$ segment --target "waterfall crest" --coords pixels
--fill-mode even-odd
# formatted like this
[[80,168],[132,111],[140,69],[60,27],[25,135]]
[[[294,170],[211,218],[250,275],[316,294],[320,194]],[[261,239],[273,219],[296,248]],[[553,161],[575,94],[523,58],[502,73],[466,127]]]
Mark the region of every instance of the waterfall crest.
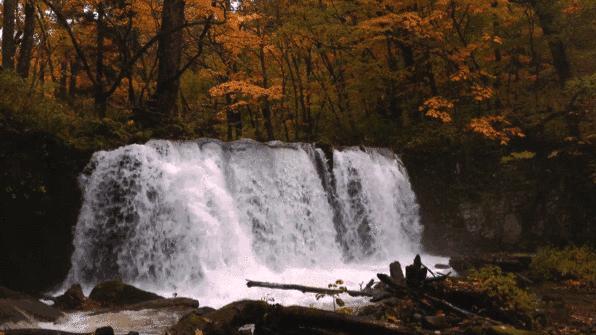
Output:
[[332,151],[332,162],[328,162],[324,153],[310,144],[273,142],[263,143],[247,140],[226,143],[214,140],[200,140],[192,142],[175,142],[156,140],[143,145],[129,145],[115,150],[96,152],[80,178],[84,199],[75,233],[72,266],[67,283],[78,282],[88,287],[102,280],[118,278],[142,287],[163,292],[190,290],[195,287],[203,296],[216,282],[252,273],[290,273],[296,269],[327,269],[392,260],[403,254],[410,255],[418,251],[421,228],[419,224],[418,207],[404,167],[398,157],[390,150],[367,148],[347,148]]

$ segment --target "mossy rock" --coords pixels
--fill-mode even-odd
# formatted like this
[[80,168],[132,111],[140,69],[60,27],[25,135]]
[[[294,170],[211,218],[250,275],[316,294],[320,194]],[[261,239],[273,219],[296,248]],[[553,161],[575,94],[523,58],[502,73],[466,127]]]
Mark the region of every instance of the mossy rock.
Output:
[[109,281],[98,284],[91,292],[89,298],[104,307],[113,307],[124,306],[164,298],[156,294],[142,290],[117,280],[113,281]]

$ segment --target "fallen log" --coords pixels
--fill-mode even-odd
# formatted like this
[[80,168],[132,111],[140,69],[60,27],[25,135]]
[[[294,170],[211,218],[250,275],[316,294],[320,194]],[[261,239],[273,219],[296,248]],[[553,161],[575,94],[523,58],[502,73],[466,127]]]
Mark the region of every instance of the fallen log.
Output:
[[444,307],[445,308],[450,310],[461,316],[472,319],[481,319],[486,321],[494,325],[501,325],[502,323],[491,318],[480,315],[456,306],[447,301],[443,299],[437,298],[427,294],[423,294],[422,296],[427,299],[432,301]]
[[315,287],[292,284],[283,284],[257,281],[247,280],[247,287],[258,287],[274,289],[289,290],[295,290],[300,291],[304,293],[313,293],[331,295],[344,294],[344,293],[354,297],[362,296],[365,297],[372,297],[375,295],[369,291],[362,291],[346,290],[326,288]]
[[298,306],[283,307],[275,304],[265,316],[263,323],[266,327],[273,327],[273,329],[293,329],[298,328],[317,329],[337,331],[346,334],[359,334],[398,335],[412,334],[415,333],[412,329],[402,327],[389,323],[377,321],[372,321],[356,316],[329,311]]

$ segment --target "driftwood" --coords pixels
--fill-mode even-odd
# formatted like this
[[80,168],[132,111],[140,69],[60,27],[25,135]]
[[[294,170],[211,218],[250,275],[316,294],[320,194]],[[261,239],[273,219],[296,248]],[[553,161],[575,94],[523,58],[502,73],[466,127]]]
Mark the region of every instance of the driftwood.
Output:
[[[413,264],[406,267],[406,276],[401,275],[398,269],[399,263],[395,262],[391,264],[390,269],[391,276],[383,273],[376,274],[381,283],[373,287],[374,280],[370,282],[360,291],[355,291],[313,287],[291,284],[284,284],[250,281],[246,282],[248,287],[261,287],[333,295],[345,293],[354,296],[360,296],[371,297],[371,302],[378,302],[386,299],[397,298],[407,298],[416,302],[425,309],[449,311],[453,314],[463,318],[481,320],[493,325],[503,325],[499,321],[480,315],[455,305],[444,299],[431,295],[433,284],[444,280],[450,276],[451,272],[444,274],[435,274],[422,263],[418,254]],[[342,332],[347,334],[358,333],[391,334],[401,334],[405,332],[403,328],[388,329],[386,323],[367,323],[359,329],[359,322],[363,322],[362,319],[332,312],[317,310],[301,307],[289,307],[283,308],[279,306],[268,314],[268,318],[273,318],[291,327],[318,327],[320,324],[322,329]],[[432,277],[426,278],[427,273],[431,273]],[[376,331],[375,325],[381,327]]]
[[300,291],[304,293],[313,293],[331,295],[342,294],[344,293],[354,297],[361,296],[368,297],[372,297],[375,295],[370,290],[366,291],[362,291],[346,290],[325,288],[306,286],[294,284],[283,284],[257,281],[247,280],[247,287],[258,287],[275,289],[288,290],[295,290]]

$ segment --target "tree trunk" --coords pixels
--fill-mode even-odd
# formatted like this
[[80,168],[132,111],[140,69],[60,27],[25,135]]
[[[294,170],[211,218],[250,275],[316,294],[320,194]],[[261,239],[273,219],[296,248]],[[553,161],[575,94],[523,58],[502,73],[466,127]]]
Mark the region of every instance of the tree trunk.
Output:
[[17,0],[4,0],[3,13],[2,40],[2,66],[4,70],[14,70],[14,62],[16,47],[14,36],[17,5]]
[[107,102],[106,95],[104,91],[104,60],[105,38],[105,9],[103,3],[99,2],[97,9],[97,19],[96,24],[97,28],[96,49],[96,61],[95,96],[95,107],[97,115],[102,118],[106,116],[107,108]]
[[35,25],[35,13],[34,0],[27,0],[24,8],[25,10],[25,17],[23,39],[21,47],[20,52],[17,68],[19,75],[24,78],[27,78],[29,74],[32,50],[33,48]]
[[70,64],[70,78],[69,91],[69,95],[71,99],[76,97],[77,91],[77,79],[79,71],[79,60],[76,56],[71,59]]
[[165,0],[163,5],[161,35],[159,39],[158,52],[158,61],[159,59],[157,86],[155,94],[156,96],[156,103],[154,112],[158,118],[162,120],[170,117],[176,112],[176,102],[180,83],[177,74],[179,70],[181,60],[183,41],[183,31],[177,28],[183,25],[185,21],[184,12],[185,4],[185,0]]
[[[274,138],[273,129],[271,115],[271,109],[269,101],[267,96],[263,97],[263,102],[262,111],[266,129],[267,135],[267,140],[272,141]],[[261,44],[259,52],[259,56],[261,68],[263,79],[263,88],[268,88],[268,78],[266,65],[265,60],[265,55],[264,46],[265,45]]]
[[532,0],[532,6],[538,17],[544,34],[547,38],[554,66],[558,76],[560,85],[563,86],[567,80],[571,78],[571,66],[567,55],[566,46],[561,36],[562,30],[560,21],[561,19],[560,11],[557,5],[558,1],[554,0]]

